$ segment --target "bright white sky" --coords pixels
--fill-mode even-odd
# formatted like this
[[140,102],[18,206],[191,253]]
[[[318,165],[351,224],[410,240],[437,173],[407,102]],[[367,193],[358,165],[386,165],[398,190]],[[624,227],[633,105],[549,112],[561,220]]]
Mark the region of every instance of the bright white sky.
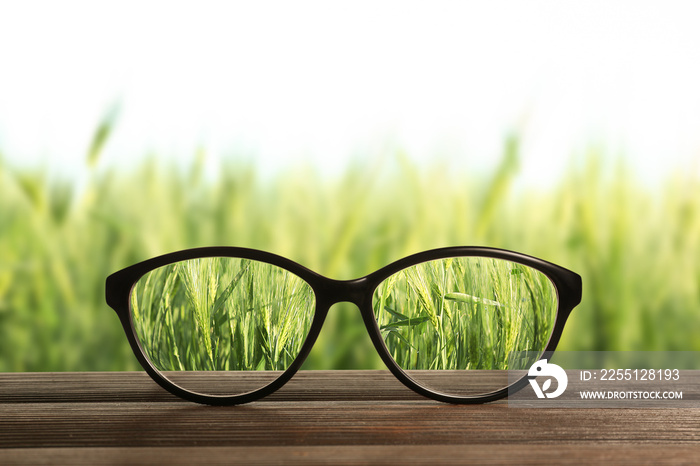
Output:
[[115,102],[120,102],[118,125],[105,153],[107,166],[125,167],[154,151],[164,157],[190,159],[198,146],[205,147],[214,160],[237,149],[255,158],[263,171],[284,169],[304,159],[332,173],[358,153],[379,154],[380,148],[398,142],[417,162],[427,161],[436,154],[462,169],[482,171],[495,165],[506,133],[516,127],[524,136],[522,170],[525,178],[539,182],[560,172],[575,155],[596,144],[615,154],[624,153],[643,176],[654,176],[671,168],[700,169],[700,2],[585,1],[451,1],[287,1],[283,2],[139,1],[104,2],[65,0],[0,3],[0,152],[14,164],[46,162],[68,174],[84,169],[87,148],[97,123]]

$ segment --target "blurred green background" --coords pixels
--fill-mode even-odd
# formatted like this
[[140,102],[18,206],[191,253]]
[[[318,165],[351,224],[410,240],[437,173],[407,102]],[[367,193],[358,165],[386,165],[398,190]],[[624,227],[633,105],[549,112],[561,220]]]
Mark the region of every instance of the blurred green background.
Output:
[[[204,245],[232,245],[258,248],[284,255],[325,275],[341,279],[361,276],[410,253],[448,245],[484,245],[516,250],[549,260],[578,272],[584,279],[583,301],[568,322],[559,348],[569,350],[700,350],[700,182],[679,172],[654,188],[639,182],[623,164],[609,164],[602,153],[591,150],[550,189],[518,186],[519,142],[517,133],[505,139],[499,167],[488,177],[468,176],[438,162],[419,169],[399,150],[350,165],[337,177],[325,177],[308,167],[266,179],[261,178],[254,163],[229,160],[213,175],[206,175],[203,169],[207,156],[202,150],[188,168],[148,159],[128,170],[97,169],[101,148],[110,134],[110,121],[99,126],[85,164],[90,174],[82,185],[50,177],[43,170],[12,167],[5,159],[0,166],[0,371],[138,370],[116,315],[103,303],[104,278],[113,271],[161,253]],[[381,368],[355,307],[338,305],[333,309],[306,368]]]
[[[567,350],[700,350],[700,63],[697,59],[699,5],[689,2],[660,6],[635,2],[405,2],[328,2],[309,0],[290,2],[104,2],[40,0],[3,5],[0,46],[0,371],[66,371],[139,369],[116,316],[104,303],[104,279],[112,272],[157,255],[196,246],[227,245],[257,248],[283,255],[332,278],[356,278],[411,253],[442,246],[479,245],[510,249],[542,258],[578,272],[583,278],[583,300],[567,323],[559,348]],[[340,305],[332,310],[306,368],[381,368],[356,308]]]

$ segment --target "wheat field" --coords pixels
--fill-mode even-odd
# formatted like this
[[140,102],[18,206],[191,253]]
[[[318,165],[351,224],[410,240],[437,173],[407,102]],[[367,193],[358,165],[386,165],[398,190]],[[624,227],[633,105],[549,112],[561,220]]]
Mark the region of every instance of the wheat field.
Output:
[[[653,188],[639,181],[628,166],[611,167],[593,150],[550,187],[518,186],[518,137],[507,138],[499,167],[486,178],[458,172],[441,162],[420,169],[398,153],[349,165],[341,175],[328,178],[307,166],[271,177],[262,175],[260,166],[231,157],[213,175],[205,175],[200,156],[186,170],[150,157],[131,169],[102,167],[99,162],[99,136],[86,162],[87,180],[81,184],[53,179],[42,168],[19,169],[0,154],[0,371],[74,371],[139,369],[116,316],[104,303],[104,280],[109,273],[159,254],[197,246],[227,245],[257,248],[283,255],[326,276],[343,280],[363,276],[410,253],[442,246],[473,245],[500,247],[533,255],[576,271],[583,277],[583,300],[570,317],[558,348],[569,350],[700,350],[700,182],[679,172]],[[335,306],[304,368],[368,368],[383,367],[370,344],[359,313],[353,306]]]

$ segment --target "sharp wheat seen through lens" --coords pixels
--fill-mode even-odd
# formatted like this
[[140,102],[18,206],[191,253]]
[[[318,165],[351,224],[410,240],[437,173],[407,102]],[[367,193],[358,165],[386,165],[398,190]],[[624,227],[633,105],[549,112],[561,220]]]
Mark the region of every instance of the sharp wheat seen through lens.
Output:
[[[179,371],[285,371],[298,355],[311,325],[315,298],[312,290],[304,281],[284,269],[260,262],[233,258],[201,258],[175,263],[152,271],[139,280],[131,296],[132,321],[139,341],[154,366],[170,378],[179,377],[181,383],[187,383]],[[270,381],[277,376],[270,374]]]
[[[533,364],[532,355],[544,351],[552,333],[557,309],[557,297],[555,288],[546,276],[535,269],[504,260],[475,257],[464,257],[431,261],[408,268],[390,277],[379,286],[374,295],[374,311],[385,343],[393,359],[417,381],[429,388],[472,395],[504,388],[507,384],[507,370],[522,370]],[[474,370],[489,371],[489,379],[476,380],[477,374]],[[469,371],[456,378],[454,371]],[[449,378],[441,378],[447,371],[452,373]],[[444,386],[443,380],[450,383],[450,387]],[[521,356],[526,354],[530,357],[523,360]]]

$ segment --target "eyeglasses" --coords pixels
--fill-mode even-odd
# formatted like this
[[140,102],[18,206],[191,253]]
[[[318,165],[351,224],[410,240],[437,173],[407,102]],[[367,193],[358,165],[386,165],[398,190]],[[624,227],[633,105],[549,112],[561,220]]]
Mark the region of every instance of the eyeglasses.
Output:
[[[386,366],[407,387],[429,398],[452,403],[479,403],[496,400],[527,384],[527,369],[537,360],[550,357],[560,338],[566,319],[582,297],[581,276],[545,261],[511,251],[478,247],[451,247],[422,252],[397,261],[357,280],[341,281],[326,278],[286,258],[258,250],[230,247],[207,247],[171,253],[135,264],[106,278],[106,301],[117,313],[137,359],[151,377],[166,390],[187,400],[214,405],[231,405],[254,401],[279,389],[298,371],[318,336],[331,305],[346,301],[358,306],[371,340]],[[513,383],[511,371],[522,376]]]

